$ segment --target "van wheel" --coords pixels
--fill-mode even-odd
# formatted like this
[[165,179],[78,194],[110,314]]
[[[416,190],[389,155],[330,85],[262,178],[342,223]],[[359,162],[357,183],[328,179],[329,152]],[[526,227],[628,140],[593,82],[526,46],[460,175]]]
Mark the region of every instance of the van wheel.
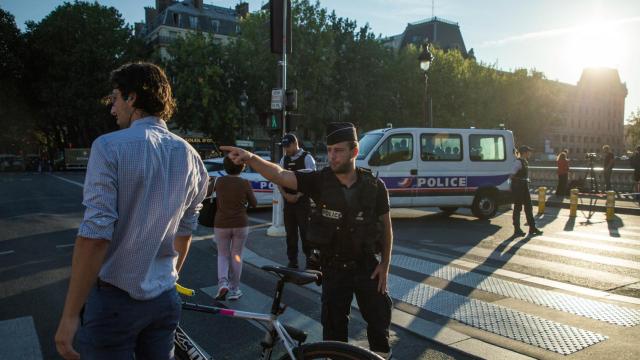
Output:
[[449,216],[453,214],[458,208],[459,207],[439,207],[442,212],[445,216]]
[[487,219],[493,217],[497,211],[497,205],[496,196],[492,192],[488,191],[482,191],[476,195],[471,208],[473,215],[481,219]]

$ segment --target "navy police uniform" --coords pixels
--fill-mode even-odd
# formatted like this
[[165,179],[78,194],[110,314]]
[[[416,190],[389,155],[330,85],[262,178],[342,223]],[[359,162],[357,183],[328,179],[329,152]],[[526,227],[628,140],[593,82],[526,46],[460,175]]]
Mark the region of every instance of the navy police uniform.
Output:
[[[528,162],[525,158],[516,159],[521,163],[521,167],[516,173],[511,175],[511,190],[514,201],[513,218],[513,223],[515,231],[514,235],[520,235],[524,234],[520,228],[520,216],[523,206],[529,228],[529,235],[538,235],[543,233],[536,228],[529,189]],[[529,146],[524,145],[519,148],[520,154],[533,150]]]
[[[310,201],[308,195],[302,195],[295,204],[284,201],[284,206],[283,211],[287,245],[287,254],[289,261],[289,267],[297,267],[298,263],[298,234],[302,243],[302,249],[308,262],[311,252],[307,239],[306,240],[310,207]],[[294,160],[288,156],[284,156],[283,161],[283,166],[285,170],[296,171],[306,169],[305,161],[306,156],[310,156],[306,151],[302,151],[302,154]],[[283,190],[290,194],[297,194],[297,191],[285,187]]]
[[[357,181],[349,188],[341,184],[329,166],[320,171],[306,172],[296,172],[298,191],[309,195],[316,205],[311,210],[308,239],[313,248],[320,250],[320,263],[323,274],[321,319],[323,326],[323,336],[324,340],[348,341],[348,323],[352,299],[354,294],[363,317],[367,323],[367,333],[370,349],[377,352],[389,353],[389,330],[391,318],[392,301],[388,294],[377,291],[378,279],[371,279],[371,275],[379,262],[377,256],[381,250],[384,233],[383,223],[378,219],[389,212],[389,203],[387,190],[383,182],[372,175],[370,171],[357,168]],[[356,141],[355,129],[351,123],[331,123],[328,129],[327,145],[331,145],[343,141]]]

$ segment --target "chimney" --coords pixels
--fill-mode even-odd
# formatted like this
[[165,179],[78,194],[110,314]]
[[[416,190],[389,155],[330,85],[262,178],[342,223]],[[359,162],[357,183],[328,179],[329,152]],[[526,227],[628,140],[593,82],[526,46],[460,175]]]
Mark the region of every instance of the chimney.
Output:
[[158,13],[162,13],[172,2],[172,0],[156,0],[156,8]]
[[246,2],[240,2],[242,3],[237,4],[235,8],[236,14],[239,18],[245,18],[249,12],[249,4]]
[[134,29],[135,31],[134,33],[136,37],[140,37],[145,25],[145,24],[140,22],[136,22],[134,25]]
[[201,10],[203,9],[203,0],[193,0],[193,4],[196,9]]
[[149,7],[145,7],[145,21],[147,25],[147,28],[151,28],[153,25],[158,14],[158,11],[154,8]]

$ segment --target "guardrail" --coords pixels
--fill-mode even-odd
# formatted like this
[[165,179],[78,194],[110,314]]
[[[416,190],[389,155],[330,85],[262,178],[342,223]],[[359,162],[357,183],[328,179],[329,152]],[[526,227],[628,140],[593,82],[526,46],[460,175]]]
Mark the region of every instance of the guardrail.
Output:
[[[531,180],[531,187],[546,186],[555,189],[558,183],[557,168],[553,166],[546,167],[542,166],[529,166],[529,177]],[[611,175],[611,185],[615,191],[623,193],[632,192],[634,188],[633,169],[628,169],[614,168]],[[570,168],[568,179],[569,183],[573,180],[585,179],[590,168],[584,167]],[[594,168],[598,184],[599,190],[604,191],[604,177],[602,168]]]

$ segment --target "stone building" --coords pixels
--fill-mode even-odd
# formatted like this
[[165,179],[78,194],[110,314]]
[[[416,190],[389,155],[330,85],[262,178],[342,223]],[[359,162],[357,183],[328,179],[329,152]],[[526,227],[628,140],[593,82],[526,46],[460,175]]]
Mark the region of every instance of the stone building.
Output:
[[200,32],[212,37],[214,42],[225,44],[239,33],[239,19],[247,15],[249,11],[248,3],[242,1],[233,9],[208,4],[204,4],[203,0],[185,0],[181,1],[165,0],[156,0],[156,7],[145,7],[145,22],[135,23],[135,35],[144,38],[146,43],[150,44],[159,49],[160,55],[164,58],[168,57],[166,47],[175,39],[188,33]]
[[625,152],[624,137],[624,103],[628,92],[625,83],[622,83],[617,70],[606,68],[586,68],[576,86],[563,84],[567,92],[567,105],[564,119],[558,124],[543,132],[543,136],[555,153],[567,147],[571,158],[582,158],[585,153],[600,152],[603,145],[608,144],[616,155],[620,155]]
[[407,24],[403,33],[383,39],[384,44],[396,50],[403,48],[410,44],[419,47],[427,40],[444,50],[459,50],[464,57],[473,57],[473,49],[467,51],[458,23],[436,17],[431,18]]

